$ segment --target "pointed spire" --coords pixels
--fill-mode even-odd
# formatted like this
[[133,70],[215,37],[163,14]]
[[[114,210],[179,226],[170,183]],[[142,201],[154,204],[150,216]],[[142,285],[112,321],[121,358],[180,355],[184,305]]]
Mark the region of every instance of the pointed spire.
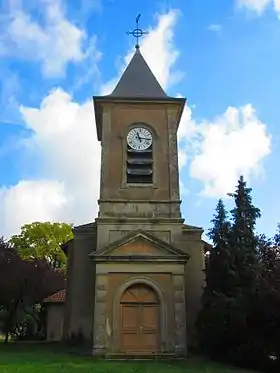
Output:
[[143,57],[141,53],[138,44],[136,50],[130,62],[124,72],[122,76],[116,86],[113,92],[109,95],[110,97],[135,98],[167,98],[167,96],[154,75]]

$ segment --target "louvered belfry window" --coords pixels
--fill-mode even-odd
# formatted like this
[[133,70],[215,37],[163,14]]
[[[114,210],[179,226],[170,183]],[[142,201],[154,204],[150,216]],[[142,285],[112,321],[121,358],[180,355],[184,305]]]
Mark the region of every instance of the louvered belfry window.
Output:
[[133,149],[127,144],[127,170],[126,175],[127,179],[127,183],[132,184],[153,184],[153,144],[147,149],[142,151],[138,151]]

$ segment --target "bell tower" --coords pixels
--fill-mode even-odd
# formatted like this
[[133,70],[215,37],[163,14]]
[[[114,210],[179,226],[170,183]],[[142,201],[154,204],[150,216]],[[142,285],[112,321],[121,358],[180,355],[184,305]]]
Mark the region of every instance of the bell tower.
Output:
[[183,108],[185,103],[185,99],[168,97],[159,84],[140,52],[138,47],[134,55],[113,92],[109,96],[94,97],[94,104],[98,139],[102,145],[100,197],[99,202],[99,219],[114,218],[118,219],[123,218],[180,218],[177,136],[177,131]]
[[[180,205],[177,136],[177,132],[185,102],[185,98],[176,98],[170,97],[166,94],[149,67],[141,53],[137,40],[135,53],[112,93],[105,96],[93,96],[97,132],[97,136],[102,146],[99,209],[97,224],[102,232],[101,245],[107,243],[121,235],[120,231],[126,232],[136,229],[149,229],[156,224],[182,224]],[[116,231],[111,238],[104,239],[106,223],[106,230]],[[133,33],[138,30],[137,39],[141,30],[137,28]]]

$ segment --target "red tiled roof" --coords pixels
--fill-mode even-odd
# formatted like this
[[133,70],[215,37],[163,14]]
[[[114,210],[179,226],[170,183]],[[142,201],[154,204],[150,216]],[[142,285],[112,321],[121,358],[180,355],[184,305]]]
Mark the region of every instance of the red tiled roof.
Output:
[[44,299],[44,302],[47,303],[61,303],[65,302],[66,290],[64,289],[60,291],[56,293],[55,293],[48,297]]

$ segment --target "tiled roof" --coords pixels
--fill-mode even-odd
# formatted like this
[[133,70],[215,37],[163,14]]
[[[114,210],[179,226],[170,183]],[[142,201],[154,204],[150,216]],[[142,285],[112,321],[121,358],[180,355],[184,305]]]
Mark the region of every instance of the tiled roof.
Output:
[[66,290],[64,289],[60,291],[56,293],[55,293],[48,297],[44,299],[44,302],[47,303],[61,303],[65,302]]
[[149,67],[138,48],[135,53],[114,90],[108,97],[132,97],[136,98],[140,97],[151,98],[167,98],[167,96]]

